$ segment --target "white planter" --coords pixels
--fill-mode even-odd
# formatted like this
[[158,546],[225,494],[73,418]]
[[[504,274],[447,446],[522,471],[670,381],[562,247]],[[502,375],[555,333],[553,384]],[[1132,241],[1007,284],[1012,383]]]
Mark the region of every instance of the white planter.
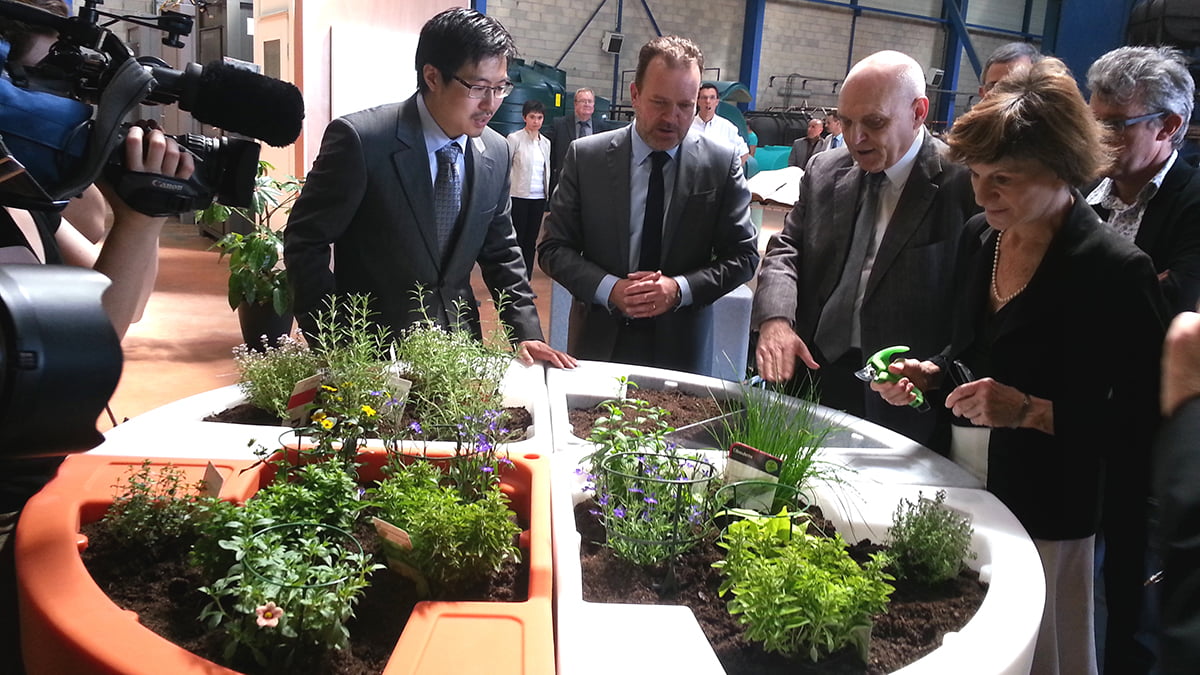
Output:
[[[892,431],[820,406],[817,412],[843,427],[821,453],[824,459],[853,470],[842,475],[851,483],[837,493],[823,487],[816,490],[819,504],[849,542],[864,538],[885,541],[896,505],[902,497],[915,500],[920,491],[931,498],[938,489],[947,490],[947,503],[972,515],[975,532],[971,546],[977,557],[970,564],[990,586],[982,607],[962,631],[947,635],[941,648],[898,672],[907,675],[1011,674],[1028,673],[1044,600],[1044,577],[1036,549],[1015,517],[968,473],[945,458]],[[577,370],[546,370],[555,452],[552,465],[552,509],[558,673],[564,675],[634,672],[724,673],[691,610],[685,606],[604,604],[583,602],[579,536],[574,523],[574,506],[585,499],[578,469],[580,458],[594,447],[571,432],[567,409],[587,406],[621,395],[617,378],[624,376],[648,388],[677,387],[690,393],[725,398],[742,396],[739,384],[690,374],[611,363],[582,362]]]
[[[210,457],[216,459],[242,459],[255,457],[254,450],[259,444],[272,449],[297,441],[295,433],[288,427],[205,422],[204,417],[244,402],[245,398],[235,384],[175,401],[130,419],[105,433],[105,442],[90,452],[94,454],[193,457]],[[506,407],[524,407],[532,413],[533,423],[524,439],[507,444],[511,453],[544,452],[551,440],[549,407],[545,383],[545,368],[541,365],[526,366],[513,360],[501,381],[502,405]],[[454,444],[447,442],[429,442],[429,448],[452,448]],[[366,447],[382,447],[380,440],[369,440]]]
[[[957,465],[927,448],[889,429],[826,407],[817,406],[818,415],[842,428],[830,436],[829,445],[821,450],[820,458],[853,472],[857,480],[882,484],[934,485],[948,487],[982,488],[980,481]],[[569,408],[590,407],[604,400],[618,398],[621,394],[618,378],[627,377],[647,389],[675,388],[693,395],[715,397],[721,400],[741,398],[743,388],[739,383],[687,373],[605,362],[581,361],[578,368],[571,370],[546,369],[546,377],[555,449],[590,448],[590,444],[573,433],[569,422]],[[710,447],[703,444],[695,445],[683,442],[684,447]],[[630,396],[636,397],[636,388]]]
[[[836,494],[827,489],[818,489],[818,502],[848,542],[864,538],[885,542],[895,508],[902,497],[914,501],[920,491],[931,497],[939,489],[947,490],[946,504],[972,514],[974,530],[972,548],[978,558],[968,563],[989,587],[981,608],[961,631],[945,635],[942,647],[895,673],[906,675],[1014,675],[1028,673],[1043,606],[1044,586],[1041,563],[1034,546],[1015,517],[993,496],[984,490],[859,482]],[[647,672],[671,672],[714,675],[724,672],[689,607],[677,605],[633,605],[584,602],[580,558],[581,541],[574,525],[574,505],[586,500],[580,476],[575,472],[582,450],[555,453],[552,464],[552,519],[554,559],[558,675]],[[621,645],[606,650],[599,645]]]

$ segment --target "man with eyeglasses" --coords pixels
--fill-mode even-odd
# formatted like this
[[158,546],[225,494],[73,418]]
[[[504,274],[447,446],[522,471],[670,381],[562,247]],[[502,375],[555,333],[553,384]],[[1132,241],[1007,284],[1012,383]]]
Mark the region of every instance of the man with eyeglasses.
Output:
[[1166,297],[1173,313],[1194,310],[1200,297],[1200,171],[1180,159],[1178,149],[1182,145],[1194,104],[1194,85],[1181,52],[1170,48],[1122,47],[1103,55],[1087,72],[1091,106],[1097,118],[1109,129],[1118,154],[1111,170],[1088,195],[1087,200],[1110,226],[1144,250],[1153,259]]
[[[300,326],[310,338],[316,334],[315,317],[331,295],[369,294],[376,321],[390,330],[393,337],[427,316],[442,327],[468,330],[481,339],[478,305],[469,281],[476,262],[493,297],[504,296],[499,311],[524,364],[539,360],[558,367],[572,367],[575,360],[545,344],[510,213],[509,184],[510,163],[506,138],[486,126],[513,86],[507,77],[507,62],[516,52],[510,35],[498,21],[470,9],[454,8],[437,15],[423,26],[416,51],[418,93],[408,100],[357,112],[331,122],[285,232],[284,256],[294,294],[294,309]],[[330,269],[330,246],[335,265]]]
[[[1118,154],[1108,174],[1087,195],[1087,200],[1110,227],[1145,251],[1152,259],[1169,306],[1174,313],[1195,309],[1200,293],[1200,172],[1178,157],[1194,104],[1194,85],[1181,52],[1166,47],[1121,47],[1102,56],[1089,68],[1087,81],[1091,93],[1090,105],[1098,120],[1108,128]],[[1137,640],[1145,593],[1149,474],[1150,460],[1146,457],[1115,457],[1107,473],[1101,531],[1105,549],[1101,568],[1105,583],[1096,585],[1098,593],[1103,588],[1107,615],[1107,632],[1102,654],[1105,673],[1147,673],[1154,663],[1150,651]]]
[[595,93],[591,88],[581,87],[575,91],[573,99],[573,113],[555,119],[549,137],[552,143],[551,182],[551,192],[556,188],[567,148],[574,140],[610,130],[610,125],[604,120],[594,116],[595,104]]

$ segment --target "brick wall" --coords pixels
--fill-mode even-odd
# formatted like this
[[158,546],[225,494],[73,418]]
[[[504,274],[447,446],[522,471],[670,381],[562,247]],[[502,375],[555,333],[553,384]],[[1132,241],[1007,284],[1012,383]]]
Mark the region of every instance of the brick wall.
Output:
[[[768,0],[765,10],[763,36],[755,109],[804,105],[829,106],[837,104],[834,83],[796,77],[787,85],[789,73],[840,81],[852,63],[875,51],[892,48],[909,54],[928,69],[942,64],[946,28],[931,22],[867,12],[856,20],[848,9],[798,0]],[[599,46],[604,32],[616,30],[616,2],[607,1],[589,24],[588,20],[602,0],[488,0],[488,13],[502,21],[513,35],[523,58],[558,65],[567,72],[568,90],[587,85],[606,98],[613,97],[613,69],[618,57],[603,52]],[[696,41],[704,52],[707,66],[720,69],[720,80],[738,80],[745,5],[743,0],[646,0],[662,33],[684,35]],[[626,102],[639,47],[655,34],[640,2],[626,1],[620,32],[626,35],[618,69],[631,72],[618,74],[617,99]],[[1024,4],[1001,0],[972,0],[966,21],[992,25],[1019,31]],[[872,6],[921,15],[937,15],[941,0],[872,0]],[[973,34],[973,42],[982,62],[995,46],[1012,38],[990,34]],[[973,92],[979,84],[964,55],[958,89]],[[1034,8],[1031,32],[1041,31],[1046,0],[1038,0]],[[957,108],[961,112],[969,101],[960,97]],[[570,44],[582,28],[583,32],[574,46]],[[853,30],[853,53],[847,53]],[[715,71],[704,76],[715,80]]]

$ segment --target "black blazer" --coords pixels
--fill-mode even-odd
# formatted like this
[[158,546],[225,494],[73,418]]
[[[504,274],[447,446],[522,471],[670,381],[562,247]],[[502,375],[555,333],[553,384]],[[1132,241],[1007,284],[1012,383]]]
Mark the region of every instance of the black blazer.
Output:
[[1011,509],[1033,538],[1055,540],[1082,538],[1094,534],[1099,521],[1102,478],[1105,468],[1126,473],[1132,482],[1146,476],[1150,465],[1149,445],[1157,424],[1159,365],[1166,311],[1149,256],[1107,229],[1079,192],[1075,192],[1075,204],[1024,291],[999,311],[991,333],[985,334],[996,233],[987,228],[984,214],[971,218],[963,235],[951,345],[944,355],[964,361],[979,378],[987,377],[1053,403],[1054,436],[1032,429],[993,428],[990,437],[987,487]]
[[1159,508],[1156,537],[1164,573],[1161,583],[1161,622],[1159,671],[1165,675],[1191,675],[1200,659],[1200,490],[1196,489],[1200,481],[1200,399],[1193,399],[1182,406],[1164,425],[1155,448],[1156,469],[1155,492]]
[[[284,256],[294,294],[296,315],[301,328],[311,334],[314,330],[313,316],[330,294],[370,293],[377,320],[391,329],[393,336],[423,317],[421,300],[413,296],[418,286],[424,289],[423,303],[438,325],[460,327],[480,336],[479,312],[469,278],[476,262],[493,297],[502,292],[507,299],[500,314],[515,340],[542,339],[542,332],[511,221],[509,194],[509,152],[506,140],[488,127],[479,138],[468,139],[462,213],[455,234],[444,256],[439,255],[433,201],[433,183],[416,98],[357,112],[332,121],[326,130],[320,151],[286,225]],[[329,269],[331,243],[335,265]],[[456,321],[460,308],[462,323]]]
[[[1167,173],[1161,186],[1147,207],[1135,238],[1135,244],[1150,256],[1158,273],[1168,272],[1161,282],[1164,295],[1172,314],[1184,311],[1194,311],[1200,298],[1200,170],[1188,163],[1180,155]],[[1102,219],[1107,219],[1109,210],[1095,204],[1095,209]]]

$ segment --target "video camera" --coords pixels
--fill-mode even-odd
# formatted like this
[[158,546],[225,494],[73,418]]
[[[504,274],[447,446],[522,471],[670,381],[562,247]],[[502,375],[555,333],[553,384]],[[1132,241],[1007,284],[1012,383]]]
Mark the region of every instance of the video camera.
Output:
[[[279,148],[291,144],[299,135],[304,114],[302,97],[296,86],[217,61],[202,67],[193,63],[178,71],[156,57],[138,57],[110,31],[98,24],[101,16],[163,30],[165,46],[182,47],[180,36],[191,34],[192,17],[172,10],[149,18],[116,16],[95,9],[103,0],[85,0],[76,17],[63,17],[11,0],[0,0],[0,18],[56,31],[59,37],[47,57],[35,66],[22,68],[7,64],[11,79],[0,79],[0,205],[33,210],[59,210],[103,173],[123,200],[140,212],[160,216],[205,208],[215,198],[227,206],[250,207],[260,146],[249,140],[188,134],[174,137],[184,151],[192,153],[197,169],[188,181],[129,171],[123,165],[122,143],[128,126],[125,119],[138,104],[177,104],[200,121],[228,131],[257,138]],[[0,67],[7,61],[7,44],[0,40]]]

